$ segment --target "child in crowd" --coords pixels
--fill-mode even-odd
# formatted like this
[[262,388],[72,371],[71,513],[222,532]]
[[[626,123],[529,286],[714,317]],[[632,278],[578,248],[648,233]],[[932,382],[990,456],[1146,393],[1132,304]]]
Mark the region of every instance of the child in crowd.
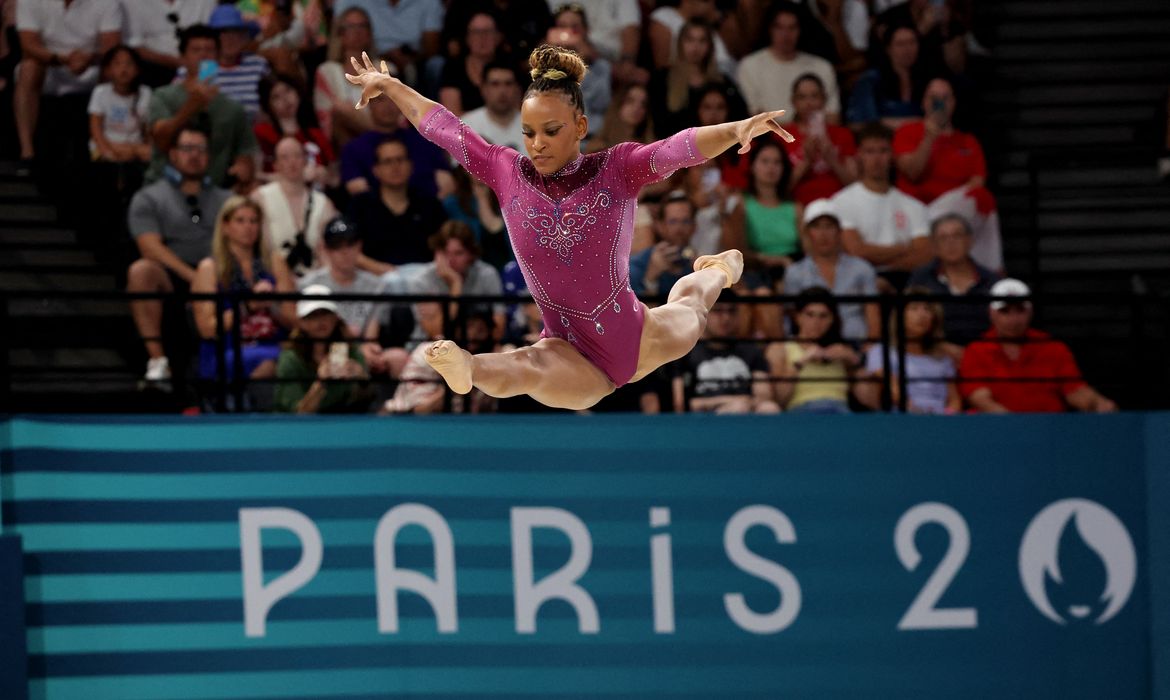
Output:
[[118,163],[129,162],[148,162],[151,156],[151,147],[145,138],[145,129],[151,96],[151,88],[140,84],[141,60],[134,48],[118,44],[103,55],[100,65],[103,82],[93,90],[88,107],[90,118],[91,149],[92,159]]

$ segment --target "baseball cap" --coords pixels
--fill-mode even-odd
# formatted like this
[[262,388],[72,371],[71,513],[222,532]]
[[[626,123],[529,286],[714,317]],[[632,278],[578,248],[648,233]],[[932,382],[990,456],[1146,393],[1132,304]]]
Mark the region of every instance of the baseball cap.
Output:
[[[337,314],[338,310],[336,303],[328,299],[303,299],[298,301],[296,305],[297,317],[303,319],[315,312],[321,310],[327,310]],[[328,287],[321,284],[312,284],[300,291],[305,295],[332,295],[332,290]]]
[[832,218],[840,225],[840,218],[833,205],[829,199],[821,198],[811,202],[804,208],[803,223],[806,225],[823,216],[827,216]]
[[[1020,280],[1012,278],[1005,278],[995,283],[989,292],[992,297],[1022,297],[1018,303],[1026,305],[1030,305],[1030,301],[1026,298],[1031,296],[1031,291],[1029,287]],[[995,300],[990,303],[990,307],[994,310],[1000,310],[1014,302],[1006,300]]]
[[211,27],[217,30],[240,30],[248,32],[250,36],[255,37],[259,32],[259,25],[253,21],[246,21],[238,8],[232,4],[219,4],[212,12],[207,23]]
[[341,216],[337,216],[330,220],[324,228],[322,236],[326,248],[335,248],[345,245],[354,243],[361,240],[360,232],[354,223]]

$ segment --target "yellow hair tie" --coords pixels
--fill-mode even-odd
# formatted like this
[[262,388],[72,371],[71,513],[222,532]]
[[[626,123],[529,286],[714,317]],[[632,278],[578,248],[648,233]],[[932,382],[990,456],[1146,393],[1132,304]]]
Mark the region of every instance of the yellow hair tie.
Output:
[[551,69],[544,71],[543,76],[539,68],[535,68],[530,71],[530,75],[534,80],[542,78],[552,80],[561,80],[566,78],[569,76],[565,72],[558,69]]

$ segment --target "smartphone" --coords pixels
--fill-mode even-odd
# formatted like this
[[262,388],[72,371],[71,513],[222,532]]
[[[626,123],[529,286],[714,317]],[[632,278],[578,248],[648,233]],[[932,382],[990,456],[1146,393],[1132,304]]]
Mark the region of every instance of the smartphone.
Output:
[[335,342],[330,345],[329,354],[329,363],[334,370],[339,370],[345,366],[349,358],[348,344],[344,342]]
[[205,59],[199,63],[198,81],[209,82],[217,76],[219,71],[219,66],[217,62],[209,59]]
[[824,112],[818,110],[809,116],[809,134],[813,136],[818,136],[822,137],[826,135],[826,124]]

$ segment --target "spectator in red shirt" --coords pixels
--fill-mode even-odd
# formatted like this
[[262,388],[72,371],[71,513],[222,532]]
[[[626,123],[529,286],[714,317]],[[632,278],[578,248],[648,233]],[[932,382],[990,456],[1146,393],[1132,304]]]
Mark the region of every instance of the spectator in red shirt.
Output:
[[1063,412],[1069,409],[1101,413],[1117,411],[1117,404],[1099,393],[1084,381],[1069,347],[1048,334],[1031,328],[1032,311],[1029,288],[1019,280],[1003,279],[991,288],[992,297],[1002,297],[990,303],[991,329],[966,349],[960,368],[960,392],[974,411],[983,413],[1046,412]]
[[960,214],[970,223],[974,232],[972,258],[979,264],[996,271],[1004,269],[998,212],[994,197],[986,188],[986,163],[981,146],[973,135],[956,130],[952,122],[956,104],[953,87],[946,79],[936,78],[927,85],[923,100],[925,119],[901,126],[897,131],[893,145],[898,175],[896,187],[928,204],[928,213],[931,220],[947,214]]
[[853,135],[848,128],[827,123],[825,116],[826,95],[823,81],[811,72],[797,78],[793,85],[792,99],[795,115],[793,123],[787,129],[796,139],[790,144],[777,139],[785,149],[792,165],[791,194],[803,206],[816,199],[828,198],[858,178],[857,165],[852,157],[856,151]]
[[322,183],[336,184],[336,174],[330,179],[328,167],[334,160],[334,153],[330,139],[317,125],[311,102],[305,98],[298,86],[288,78],[278,75],[272,75],[264,78],[259,85],[261,107],[270,121],[257,123],[254,128],[255,135],[263,155],[263,171],[270,174],[274,171],[277,145],[283,137],[292,137],[305,146],[310,163],[321,167],[313,169],[313,180]]

